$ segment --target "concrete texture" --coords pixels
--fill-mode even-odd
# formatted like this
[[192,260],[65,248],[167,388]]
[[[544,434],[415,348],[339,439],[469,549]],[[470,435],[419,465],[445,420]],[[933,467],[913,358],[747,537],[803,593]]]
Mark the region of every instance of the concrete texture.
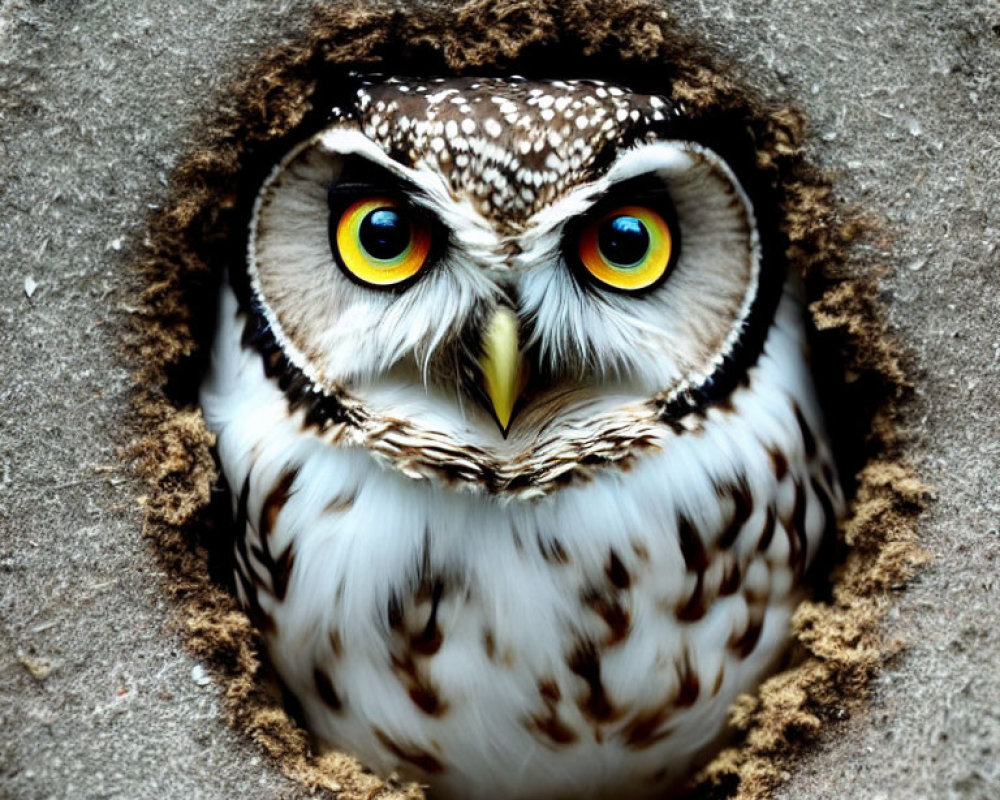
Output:
[[[146,210],[164,201],[169,168],[198,138],[200,121],[244,61],[305,22],[308,0],[201,0],[0,1],[0,798],[300,798],[309,793],[292,785],[247,742],[220,722],[217,690],[184,651],[148,545],[140,535],[139,486],[117,449],[127,409],[128,376],[115,353],[125,316],[128,264],[141,247]],[[886,635],[905,649],[877,680],[868,710],[827,729],[778,795],[803,800],[863,797],[897,800],[1000,797],[1000,583],[1000,251],[1000,10],[993,4],[947,1],[701,0],[668,4],[685,30],[699,33],[759,91],[803,107],[813,124],[810,158],[835,172],[842,200],[880,216],[892,239],[863,256],[887,264],[883,297],[894,332],[905,349],[916,395],[905,420],[909,457],[937,498],[918,525],[933,562],[897,600],[887,618]]]

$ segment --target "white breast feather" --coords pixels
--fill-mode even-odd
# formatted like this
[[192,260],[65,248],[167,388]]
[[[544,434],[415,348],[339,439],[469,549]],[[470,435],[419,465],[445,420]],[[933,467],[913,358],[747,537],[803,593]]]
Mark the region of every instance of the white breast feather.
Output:
[[[814,458],[807,457],[793,403],[814,433],[823,427],[806,364],[799,300],[788,288],[748,386],[734,394],[735,413],[710,409],[699,434],[676,435],[664,425],[654,450],[639,458],[628,472],[612,468],[533,502],[455,490],[429,479],[415,480],[375,460],[365,450],[332,445],[302,427],[275,383],[264,376],[259,354],[239,344],[244,320],[228,287],[223,294],[211,372],[200,398],[209,428],[217,433],[220,459],[235,500],[249,475],[246,503],[252,543],[265,498],[285,474],[298,470],[267,542],[272,554],[290,545],[295,556],[283,602],[262,590],[258,602],[276,626],[265,638],[277,671],[302,704],[310,728],[329,745],[345,748],[382,773],[397,770],[435,786],[435,797],[498,800],[509,798],[596,798],[656,792],[717,740],[734,697],[756,685],[785,645],[790,614],[801,596],[788,563],[795,535],[782,524],[794,513],[797,483],[805,487],[805,565],[814,558],[827,520],[814,485],[830,492],[835,513],[843,507],[839,487],[828,482],[831,455],[821,435]],[[435,715],[415,703],[405,667],[391,667],[398,638],[387,613],[394,592],[413,592],[421,577],[438,576],[446,583],[436,613],[442,642],[433,656],[409,664],[446,709]],[[609,556],[613,551],[627,572],[630,586],[611,598],[629,618],[628,637],[600,649],[600,683],[614,711],[601,720],[587,679],[570,662],[581,641],[608,642],[610,610],[603,615],[581,600],[590,586],[607,588]],[[686,565],[677,529],[681,516],[692,522],[713,557],[702,575],[705,596],[717,595],[729,563],[741,564],[742,590],[715,599],[699,619],[682,623],[673,612],[694,591],[696,577]],[[712,548],[734,508],[715,488],[745,480],[755,503],[742,531],[722,557]],[[767,598],[757,646],[743,659],[730,644],[752,624],[746,593]],[[697,699],[643,728],[640,712],[671,701],[693,674],[699,688]],[[753,551],[772,502],[778,521],[768,549]],[[343,707],[334,711],[316,686],[315,669],[326,673]],[[250,548],[244,568],[267,574],[266,566]],[[787,459],[787,473],[779,482],[770,449]],[[558,688],[559,699],[547,704],[539,683]],[[559,745],[562,728],[574,741]]]

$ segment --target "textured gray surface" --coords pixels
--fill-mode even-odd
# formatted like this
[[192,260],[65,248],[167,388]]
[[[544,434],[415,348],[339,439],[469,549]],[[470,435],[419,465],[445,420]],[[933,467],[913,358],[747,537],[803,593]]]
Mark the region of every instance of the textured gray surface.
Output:
[[[272,798],[304,796],[220,720],[215,686],[200,686],[175,631],[148,545],[141,537],[136,484],[116,453],[115,441],[125,410],[126,373],[115,357],[127,263],[141,245],[145,209],[164,200],[166,174],[197,135],[199,120],[241,61],[301,22],[310,2],[246,0],[43,2],[0,0],[0,798]],[[883,294],[895,332],[909,353],[917,397],[908,419],[911,459],[939,498],[920,522],[921,537],[936,560],[898,600],[888,616],[887,634],[907,649],[879,679],[868,711],[828,731],[779,795],[783,798],[1000,798],[1000,682],[995,677],[1000,648],[1000,331],[1000,110],[1000,9],[975,2],[702,0],[673,7],[684,28],[699,32],[758,89],[804,107],[813,123],[810,155],[838,173],[839,195],[882,216],[895,237],[880,256],[889,267]],[[27,298],[25,279],[38,284]]]

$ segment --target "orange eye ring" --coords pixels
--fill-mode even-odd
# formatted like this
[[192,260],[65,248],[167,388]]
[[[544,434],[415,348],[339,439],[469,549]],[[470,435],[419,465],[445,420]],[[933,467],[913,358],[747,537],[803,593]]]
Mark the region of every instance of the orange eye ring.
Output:
[[664,216],[650,207],[637,205],[624,205],[615,208],[587,224],[578,239],[578,256],[584,270],[595,280],[606,287],[625,292],[640,292],[651,288],[664,279],[672,267],[675,251],[673,230]]
[[378,287],[391,287],[398,286],[414,278],[428,262],[433,242],[431,227],[413,219],[402,204],[388,197],[364,197],[349,204],[335,221],[331,217],[331,239],[338,262],[347,275],[363,285]]

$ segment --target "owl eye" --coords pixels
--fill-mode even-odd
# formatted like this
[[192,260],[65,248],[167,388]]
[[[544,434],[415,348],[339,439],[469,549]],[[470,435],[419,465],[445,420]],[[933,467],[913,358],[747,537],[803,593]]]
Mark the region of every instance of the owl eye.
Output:
[[366,197],[352,202],[339,214],[331,214],[331,244],[339,265],[348,276],[365,285],[379,287],[397,286],[415,277],[429,260],[433,238],[431,226],[413,216],[412,212],[396,200],[386,197]]
[[674,236],[670,225],[661,213],[647,206],[623,205],[597,217],[585,226],[578,240],[579,260],[587,274],[601,284],[614,289],[629,292],[636,292],[651,288],[658,283],[669,273],[675,255]]

